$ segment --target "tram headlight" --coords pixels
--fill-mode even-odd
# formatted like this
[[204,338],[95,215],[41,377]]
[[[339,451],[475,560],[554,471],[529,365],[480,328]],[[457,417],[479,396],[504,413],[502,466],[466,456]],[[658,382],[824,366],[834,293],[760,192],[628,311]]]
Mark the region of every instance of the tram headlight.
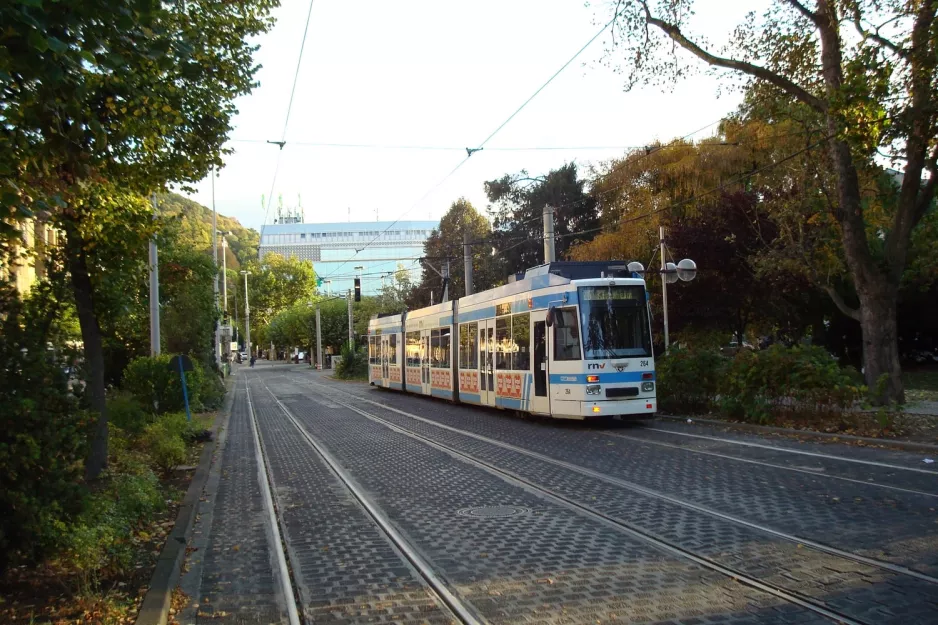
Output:
[[601,385],[595,384],[597,385],[586,385],[586,395],[599,395],[601,392]]
[[643,382],[641,386],[641,390],[644,392],[653,392],[655,389],[655,383],[653,382]]

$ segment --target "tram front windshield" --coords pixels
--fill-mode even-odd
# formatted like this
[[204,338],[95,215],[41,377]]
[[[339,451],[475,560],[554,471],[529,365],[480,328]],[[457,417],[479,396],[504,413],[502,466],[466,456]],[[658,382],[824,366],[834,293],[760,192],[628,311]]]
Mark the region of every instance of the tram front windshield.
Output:
[[621,286],[598,286],[582,287],[578,289],[583,332],[584,351],[586,359],[603,359],[652,356],[645,291],[643,286]]

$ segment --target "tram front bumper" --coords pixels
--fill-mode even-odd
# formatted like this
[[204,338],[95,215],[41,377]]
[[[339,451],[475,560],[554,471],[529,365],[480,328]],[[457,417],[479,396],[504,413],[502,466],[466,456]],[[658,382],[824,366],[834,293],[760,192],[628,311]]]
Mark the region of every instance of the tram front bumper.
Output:
[[584,401],[555,400],[551,402],[551,412],[554,417],[580,419],[631,415],[651,415],[656,412],[657,404],[656,397],[641,397],[632,399],[627,399]]

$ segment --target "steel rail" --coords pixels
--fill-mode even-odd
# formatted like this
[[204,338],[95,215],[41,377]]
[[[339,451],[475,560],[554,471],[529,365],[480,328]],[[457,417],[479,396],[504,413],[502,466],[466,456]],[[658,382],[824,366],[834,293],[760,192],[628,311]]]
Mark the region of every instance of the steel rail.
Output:
[[424,558],[394,526],[381,510],[370,499],[345,470],[339,462],[315,439],[263,381],[261,382],[283,413],[305,440],[316,452],[392,543],[425,580],[442,604],[446,605],[456,618],[466,625],[483,625],[488,622],[478,616],[462,599],[452,592]]
[[701,566],[730,578],[738,582],[802,607],[843,625],[873,625],[831,609],[801,594],[755,578],[657,537],[629,523],[608,515],[537,484],[513,472],[478,459],[462,451],[428,437],[413,432],[333,397],[333,401],[391,430],[419,441],[499,477],[505,481],[524,488],[558,504],[629,535],[662,551],[691,561]]

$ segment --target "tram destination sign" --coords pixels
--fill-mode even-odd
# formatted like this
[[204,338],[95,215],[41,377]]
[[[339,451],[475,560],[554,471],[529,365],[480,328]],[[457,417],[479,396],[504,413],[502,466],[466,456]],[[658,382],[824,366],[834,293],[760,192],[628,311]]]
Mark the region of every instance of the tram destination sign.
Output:
[[580,299],[591,301],[605,301],[610,300],[633,301],[644,301],[645,297],[644,288],[640,286],[613,286],[611,287],[581,287]]

